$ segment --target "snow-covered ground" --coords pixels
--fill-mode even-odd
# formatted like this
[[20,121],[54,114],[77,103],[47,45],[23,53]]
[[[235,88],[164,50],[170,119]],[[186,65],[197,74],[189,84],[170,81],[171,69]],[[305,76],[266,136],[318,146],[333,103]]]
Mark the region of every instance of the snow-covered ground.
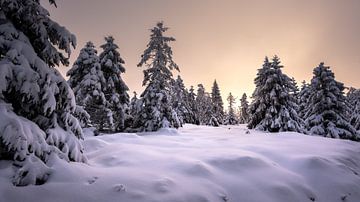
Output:
[[0,161],[0,202],[32,201],[41,202],[55,201],[78,202],[82,201],[91,202],[110,201],[133,202],[235,202],[304,202],[308,201],[327,202],[337,201],[360,202],[360,143],[348,141],[309,136],[293,133],[268,134],[252,131],[248,135],[244,126],[222,127],[217,128],[200,126],[187,125],[178,131],[174,130],[163,130],[155,133],[131,134],[117,134],[95,137],[87,136],[84,141],[87,156],[89,160],[88,165],[79,163],[68,163],[58,160],[53,161],[54,172],[46,184],[39,186],[15,187],[11,185],[12,165],[8,162]]

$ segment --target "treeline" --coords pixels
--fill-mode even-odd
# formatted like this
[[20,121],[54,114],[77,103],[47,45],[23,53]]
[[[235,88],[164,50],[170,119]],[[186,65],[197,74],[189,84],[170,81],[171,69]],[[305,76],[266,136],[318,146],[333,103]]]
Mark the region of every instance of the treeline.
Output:
[[256,87],[251,97],[253,102],[248,103],[246,93],[240,100],[240,107],[236,109],[236,98],[230,93],[227,98],[229,105],[225,111],[218,83],[215,79],[210,94],[206,91],[203,85],[199,83],[196,94],[193,86],[186,88],[181,77],[174,78],[172,71],[179,71],[178,65],[173,61],[171,48],[169,43],[176,40],[163,34],[168,29],[160,21],[151,31],[150,40],[146,47],[138,65],[145,68],[143,84],[145,89],[138,99],[136,93],[130,102],[128,92],[129,89],[119,75],[125,72],[124,61],[117,50],[118,47],[111,36],[105,38],[106,43],[101,46],[104,51],[97,56],[93,43],[88,42],[81,52],[75,63],[68,73],[70,77],[69,84],[73,88],[79,109],[75,115],[80,119],[85,126],[94,126],[101,132],[126,132],[155,131],[164,127],[178,128],[186,123],[216,126],[223,124],[247,124],[248,128],[271,132],[292,131],[312,135],[355,140],[359,140],[359,101],[358,90],[352,88],[346,97],[344,93],[345,88],[343,84],[335,80],[334,73],[322,62],[313,71],[313,78],[309,84],[303,82],[300,91],[295,80],[283,73],[280,59],[277,55],[270,60],[266,57],[254,80]]

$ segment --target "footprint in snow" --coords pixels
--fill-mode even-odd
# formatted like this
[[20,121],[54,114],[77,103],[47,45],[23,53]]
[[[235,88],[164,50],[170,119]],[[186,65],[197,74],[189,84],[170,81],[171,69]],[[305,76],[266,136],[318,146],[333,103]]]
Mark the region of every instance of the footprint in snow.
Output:
[[96,176],[88,180],[88,183],[91,184],[95,183],[97,181],[98,177],[96,177]]
[[114,185],[113,189],[117,192],[125,192],[126,190],[125,185],[121,184],[118,184]]

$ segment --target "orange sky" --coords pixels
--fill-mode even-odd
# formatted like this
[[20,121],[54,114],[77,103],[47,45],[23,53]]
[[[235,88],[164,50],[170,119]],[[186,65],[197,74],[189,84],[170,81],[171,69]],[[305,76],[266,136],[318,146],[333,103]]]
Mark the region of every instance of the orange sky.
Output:
[[[43,1],[51,14],[52,18],[67,28],[77,36],[78,44],[71,57],[71,65],[86,41],[92,40],[98,48],[103,42],[103,37],[107,35],[113,35],[120,48],[120,54],[125,61],[126,73],[122,76],[130,88],[130,97],[135,89],[140,94],[142,90],[141,84],[143,79],[142,69],[136,66],[149,39],[149,29],[154,26],[157,21],[163,20],[170,29],[167,34],[176,38],[177,41],[172,43],[175,62],[180,66],[181,74],[187,87],[201,83],[210,91],[213,80],[217,78],[224,100],[230,91],[239,99],[244,91],[250,96],[254,88],[253,80],[256,75],[257,70],[262,64],[265,55],[271,56],[277,54],[280,58],[284,66],[284,71],[299,82],[305,80],[309,81],[312,76],[312,69],[322,61],[329,65],[335,73],[336,79],[348,86],[360,87],[360,1],[354,0],[272,0],[250,0],[246,1],[238,0],[127,0],[59,0],[57,8],[51,8]],[[60,67],[60,71],[64,74],[70,67]]]

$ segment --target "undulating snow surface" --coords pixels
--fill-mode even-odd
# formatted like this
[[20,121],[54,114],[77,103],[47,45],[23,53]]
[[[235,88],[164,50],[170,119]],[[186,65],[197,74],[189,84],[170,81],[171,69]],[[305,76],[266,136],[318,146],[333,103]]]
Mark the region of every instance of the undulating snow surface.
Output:
[[225,126],[217,128],[202,126],[187,125],[178,131],[165,129],[159,132],[135,134],[117,134],[94,137],[89,135],[85,137],[85,148],[88,159],[88,165],[74,162],[68,163],[54,159],[53,164],[53,173],[47,183],[40,186],[14,187],[11,182],[12,168],[10,162],[0,161],[0,201],[4,202],[29,201],[62,201],[71,202],[90,201],[153,202],[157,201],[170,202],[245,202],[249,201],[266,202],[294,202],[319,201],[326,202],[339,201],[356,202],[360,201],[360,143],[351,141],[310,136],[293,133],[269,134],[253,131],[248,134],[244,126]]

